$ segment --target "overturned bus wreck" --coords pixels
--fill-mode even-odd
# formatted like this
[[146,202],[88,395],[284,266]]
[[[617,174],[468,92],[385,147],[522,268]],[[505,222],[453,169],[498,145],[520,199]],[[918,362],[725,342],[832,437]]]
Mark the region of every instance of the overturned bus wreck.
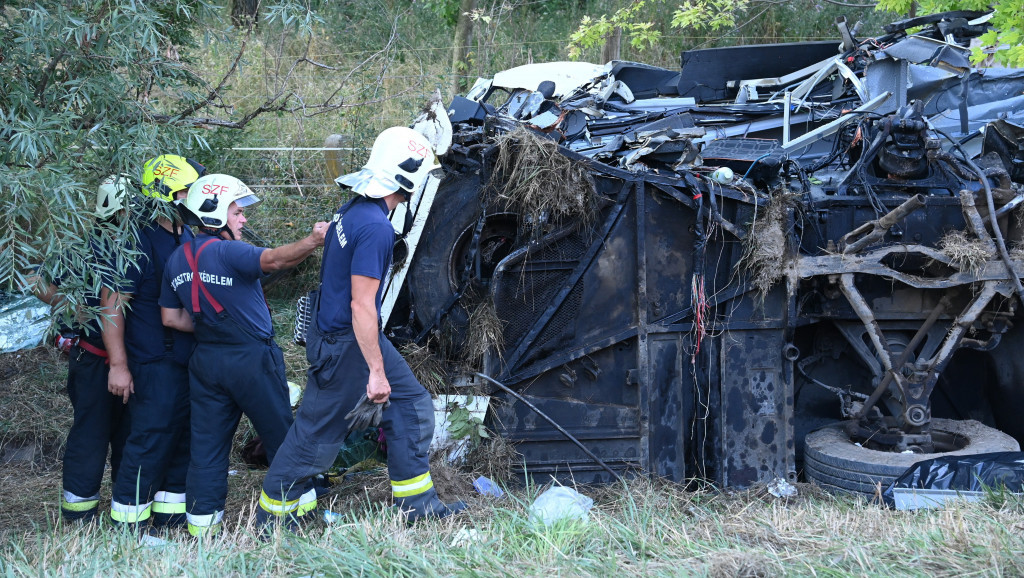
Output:
[[[739,487],[780,477],[795,481],[800,473],[825,486],[869,493],[919,459],[936,453],[1016,450],[1024,434],[1024,325],[1021,321],[1024,215],[1024,70],[972,68],[967,45],[986,29],[984,13],[957,12],[894,23],[879,37],[863,39],[840,21],[840,41],[685,51],[678,71],[619,61],[603,66],[575,63],[530,65],[501,73],[447,107],[454,137],[443,159],[445,175],[412,201],[405,252],[388,285],[384,320],[392,340],[420,345],[460,367],[467,383],[494,395],[486,424],[517,444],[525,474],[588,483],[639,471],[679,481],[696,478]],[[479,371],[508,387],[515,395],[473,375]]]

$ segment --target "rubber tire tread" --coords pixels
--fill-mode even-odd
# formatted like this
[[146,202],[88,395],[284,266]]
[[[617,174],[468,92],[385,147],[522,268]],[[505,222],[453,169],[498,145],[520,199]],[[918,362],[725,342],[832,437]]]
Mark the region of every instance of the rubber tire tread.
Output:
[[[889,485],[895,478],[886,476],[872,476],[858,472],[834,468],[805,458],[804,465],[806,475],[818,485],[827,485],[853,492],[874,495],[876,488],[876,482],[880,484],[883,489]],[[809,472],[814,471],[813,479]]]
[[417,321],[424,326],[433,324],[439,310],[443,308],[455,292],[451,285],[450,261],[452,252],[462,233],[476,223],[480,214],[480,177],[474,173],[469,175],[454,173],[447,176],[440,186],[427,219],[406,280],[413,302]]
[[962,420],[932,419],[932,427],[940,431],[953,433],[966,437],[968,441],[964,448],[951,452],[927,454],[902,454],[878,451],[854,445],[844,431],[841,424],[830,425],[808,434],[805,441],[804,472],[808,481],[836,487],[860,494],[875,495],[876,487],[871,481],[879,481],[884,489],[915,463],[945,455],[961,455],[1005,451],[1019,451],[1019,444],[1009,435],[972,420]]

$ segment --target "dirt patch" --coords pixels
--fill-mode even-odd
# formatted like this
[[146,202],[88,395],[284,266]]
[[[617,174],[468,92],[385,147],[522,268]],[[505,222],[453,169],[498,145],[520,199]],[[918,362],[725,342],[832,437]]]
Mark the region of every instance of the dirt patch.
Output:
[[782,575],[782,567],[775,561],[760,553],[748,551],[726,551],[713,553],[707,566],[708,575],[715,578],[765,578]]
[[34,466],[49,470],[59,467],[59,462],[67,432],[70,428],[73,418],[70,403],[66,393],[67,357],[51,347],[40,347],[35,349],[0,355],[0,375],[7,375],[0,382],[0,455],[3,460],[24,462],[25,457],[31,455],[29,462]]

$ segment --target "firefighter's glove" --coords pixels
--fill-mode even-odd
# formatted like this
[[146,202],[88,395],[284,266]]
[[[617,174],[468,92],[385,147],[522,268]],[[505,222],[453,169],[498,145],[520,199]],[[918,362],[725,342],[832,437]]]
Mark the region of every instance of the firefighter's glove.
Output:
[[345,417],[348,427],[347,433],[362,431],[369,428],[378,426],[382,418],[382,411],[390,406],[390,401],[386,401],[382,404],[375,403],[369,400],[366,394],[363,394],[355,406]]

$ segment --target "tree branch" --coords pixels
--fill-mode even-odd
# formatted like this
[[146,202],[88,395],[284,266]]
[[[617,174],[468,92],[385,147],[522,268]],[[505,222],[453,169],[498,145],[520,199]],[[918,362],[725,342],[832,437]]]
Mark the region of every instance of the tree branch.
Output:
[[873,8],[877,6],[877,3],[863,4],[846,3],[835,0],[824,0],[824,1],[832,4],[841,6],[845,7],[860,8]]
[[193,104],[180,112],[177,116],[182,117],[187,117],[193,114],[201,108],[213,103],[214,99],[220,97],[220,92],[223,88],[228,80],[234,73],[242,57],[246,51],[254,26],[254,22],[250,18],[248,29],[237,54],[228,70],[214,89],[210,91],[206,98]]

